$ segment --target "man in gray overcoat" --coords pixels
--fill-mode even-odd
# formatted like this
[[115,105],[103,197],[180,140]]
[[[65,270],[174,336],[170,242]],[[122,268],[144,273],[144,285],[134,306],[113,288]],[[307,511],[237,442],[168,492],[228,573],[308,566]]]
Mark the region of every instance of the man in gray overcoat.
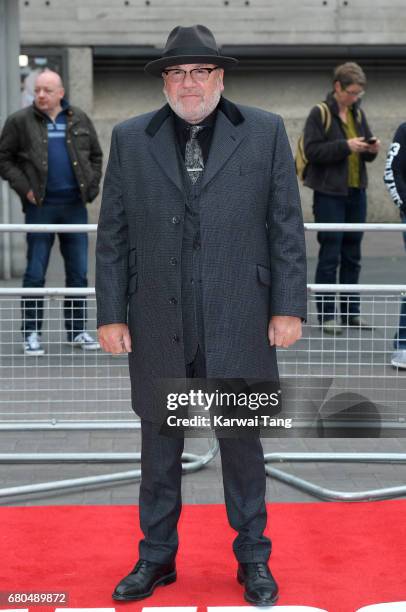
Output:
[[[238,61],[220,54],[213,35],[205,26],[176,27],[170,34],[162,57],[147,64],[146,71],[156,77],[162,77],[167,104],[160,109],[128,120],[114,127],[98,228],[96,278],[99,341],[103,349],[114,354],[128,352],[134,411],[141,417],[142,445],[142,474],[139,503],[141,528],[145,537],[139,542],[139,559],[132,572],[117,585],[112,597],[125,601],[142,599],[152,594],[156,587],[176,581],[177,525],[181,509],[181,461],[184,439],[160,434],[166,409],[160,395],[159,380],[184,378],[277,380],[276,347],[288,347],[301,337],[301,325],[306,316],[306,265],[303,223],[292,154],[281,117],[263,110],[234,104],[222,97],[224,72]],[[237,579],[245,588],[245,600],[257,605],[270,605],[277,600],[278,588],[268,566],[272,542],[264,535],[267,517],[265,502],[266,478],[262,447],[258,436],[219,438],[228,521],[238,534],[232,546],[238,563]]]

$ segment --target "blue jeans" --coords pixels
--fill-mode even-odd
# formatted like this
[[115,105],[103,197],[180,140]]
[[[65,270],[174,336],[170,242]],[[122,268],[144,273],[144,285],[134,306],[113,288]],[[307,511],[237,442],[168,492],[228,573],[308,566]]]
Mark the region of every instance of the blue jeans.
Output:
[[[88,237],[87,233],[58,233],[60,250],[64,260],[66,283],[66,287],[87,287],[87,271]],[[23,287],[44,287],[50,254],[55,238],[55,233],[27,233],[27,264],[23,280]],[[46,205],[42,207],[27,203],[25,210],[25,221],[29,224],[87,224],[87,211],[85,206],[79,202],[73,205]],[[75,335],[85,330],[86,320],[86,300],[81,297],[71,297],[64,299],[64,308],[65,328],[70,342]],[[43,318],[43,297],[23,298],[21,303],[22,313],[22,332],[25,338],[32,332],[41,333]]]
[[[406,350],[406,297],[403,297],[401,301],[400,315],[398,332],[395,336],[394,341],[394,349]],[[406,215],[402,214],[401,215],[402,222],[406,224]],[[404,244],[406,249],[406,231],[403,235]]]
[[[337,284],[337,270],[339,267],[339,284],[358,284],[361,265],[361,250],[362,232],[318,232],[317,237],[320,247],[315,282],[319,284]],[[316,223],[365,223],[367,203],[365,189],[350,188],[347,196],[333,196],[314,191],[313,210]],[[335,318],[335,293],[316,294],[316,301],[318,316],[320,322]],[[340,310],[343,323],[347,323],[349,317],[360,314],[359,293],[346,293],[340,295]]]

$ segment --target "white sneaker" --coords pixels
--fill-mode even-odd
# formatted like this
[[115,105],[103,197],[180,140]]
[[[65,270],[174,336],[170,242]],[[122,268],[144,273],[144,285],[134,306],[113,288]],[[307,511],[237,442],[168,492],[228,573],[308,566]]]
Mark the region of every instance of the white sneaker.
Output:
[[402,369],[406,369],[406,349],[402,350],[399,350],[394,352],[391,357],[391,363],[393,367]]
[[92,337],[88,332],[85,331],[80,333],[74,337],[72,342],[67,342],[68,345],[85,350],[96,350],[100,348],[99,342]]
[[45,354],[45,350],[40,343],[40,337],[37,332],[33,332],[29,334],[23,344],[23,351],[25,355],[32,356],[41,356]]
[[331,335],[340,335],[343,333],[341,328],[340,326],[335,319],[329,319],[327,320],[321,324],[322,331],[326,334]]

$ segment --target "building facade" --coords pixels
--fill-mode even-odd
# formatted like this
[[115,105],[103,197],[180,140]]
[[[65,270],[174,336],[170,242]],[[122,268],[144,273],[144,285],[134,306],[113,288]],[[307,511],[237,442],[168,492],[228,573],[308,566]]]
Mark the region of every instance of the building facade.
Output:
[[[383,147],[378,159],[370,166],[369,221],[396,221],[398,217],[382,183],[386,150],[397,125],[406,119],[405,103],[406,91],[406,4],[404,0],[272,0],[208,0],[204,3],[188,0],[19,0],[22,55],[27,56],[24,78],[31,72],[48,65],[62,72],[71,102],[84,108],[93,118],[106,155],[113,125],[129,116],[157,108],[163,104],[162,82],[143,73],[143,65],[150,59],[158,56],[169,31],[176,25],[204,24],[212,29],[224,53],[240,58],[240,67],[227,75],[225,95],[235,101],[275,111],[284,117],[293,150],[309,109],[323,99],[330,88],[333,66],[348,60],[360,62],[370,82],[363,103],[373,131],[382,141]],[[302,192],[305,219],[311,222],[311,192],[304,188]],[[91,220],[97,221],[98,206],[98,201],[91,209]]]

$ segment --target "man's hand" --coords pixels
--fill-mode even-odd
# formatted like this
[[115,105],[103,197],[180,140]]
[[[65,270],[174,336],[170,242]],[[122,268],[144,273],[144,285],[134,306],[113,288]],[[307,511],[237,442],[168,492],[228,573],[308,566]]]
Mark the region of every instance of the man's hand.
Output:
[[290,316],[273,316],[270,321],[268,328],[268,338],[271,346],[274,346],[286,348],[290,346],[302,337],[302,323],[300,317]]
[[131,352],[131,339],[128,327],[126,324],[119,323],[117,324],[113,324],[103,325],[98,328],[98,338],[102,349],[107,352],[115,354],[126,353]]
[[35,196],[33,190],[30,190],[26,195],[27,200],[31,203],[34,204],[36,204],[36,201]]

